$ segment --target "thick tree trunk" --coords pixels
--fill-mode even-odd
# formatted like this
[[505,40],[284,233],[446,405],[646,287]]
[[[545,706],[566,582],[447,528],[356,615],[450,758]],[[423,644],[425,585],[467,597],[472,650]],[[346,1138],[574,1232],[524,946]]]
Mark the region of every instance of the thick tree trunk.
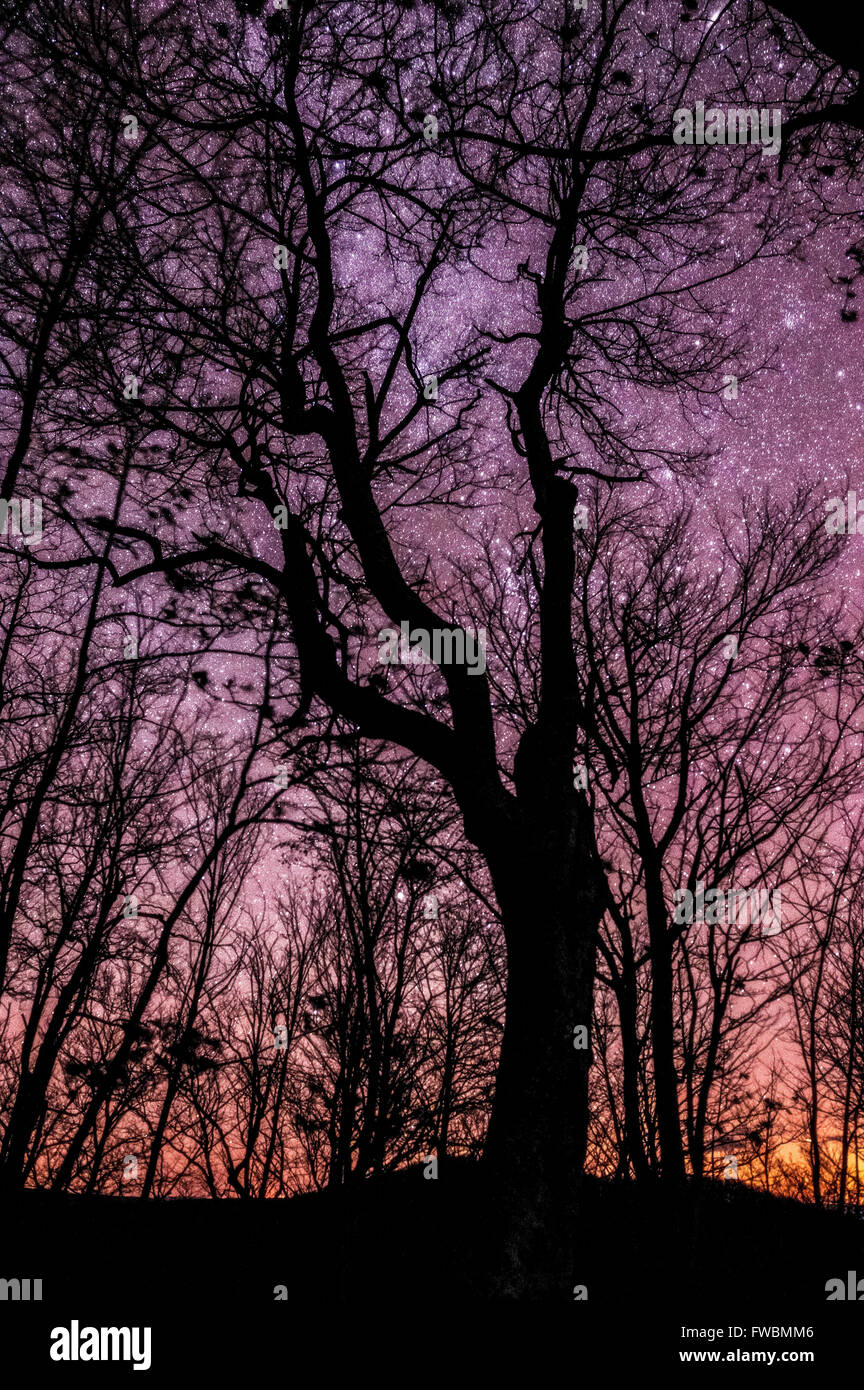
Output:
[[646,829],[642,836],[641,855],[645,868],[646,904],[651,952],[652,995],[651,1000],[651,1029],[655,1103],[661,1163],[661,1177],[666,1182],[676,1184],[684,1181],[685,1163],[678,1094],[673,996],[672,942],[660,873],[660,864]]
[[643,1140],[640,1116],[639,1091],[639,1048],[636,1006],[636,984],[635,973],[621,980],[616,991],[621,1035],[622,1087],[626,1141],[628,1154],[635,1178],[640,1182],[651,1177],[651,1165]]
[[505,1025],[485,1156],[493,1181],[501,1225],[494,1257],[492,1292],[498,1297],[572,1298],[575,1206],[586,1149],[590,1047],[575,1045],[590,1040],[596,935],[601,909],[599,895],[587,890],[571,895],[568,875],[557,865],[535,860],[514,883],[510,865],[507,883],[497,882],[508,947],[508,976]]

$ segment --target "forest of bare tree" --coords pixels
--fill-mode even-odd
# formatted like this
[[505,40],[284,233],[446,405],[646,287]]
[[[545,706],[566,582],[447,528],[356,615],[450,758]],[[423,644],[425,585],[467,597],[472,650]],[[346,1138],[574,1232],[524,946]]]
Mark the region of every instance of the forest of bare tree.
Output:
[[[857,48],[828,10],[669,0],[265,0],[16,0],[2,20],[3,107],[0,116],[0,384],[5,451],[0,513],[0,1187],[10,1202],[23,1190],[133,1198],[277,1199],[353,1186],[412,1167],[443,1185],[456,1160],[480,1166],[497,1195],[488,1287],[504,1296],[551,1296],[572,1285],[582,1177],[672,1190],[713,1180],[840,1211],[861,1209],[864,1130],[864,613],[844,528],[825,524],[835,492],[820,452],[825,409],[794,419],[770,479],[742,462],[740,409],[754,412],[788,369],[769,295],[780,283],[832,316],[822,358],[850,374],[863,363],[855,302],[864,269]],[[687,146],[673,140],[673,113],[702,104],[727,111],[782,111],[782,141]]]

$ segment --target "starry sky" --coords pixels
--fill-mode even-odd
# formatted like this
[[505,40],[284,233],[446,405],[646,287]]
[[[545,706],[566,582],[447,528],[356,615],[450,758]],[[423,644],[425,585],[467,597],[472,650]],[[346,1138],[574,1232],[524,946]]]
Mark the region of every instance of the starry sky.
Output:
[[[681,393],[633,386],[621,342],[602,340],[616,358],[614,371],[586,338],[580,368],[605,400],[603,419],[619,418],[671,454],[700,445],[713,455],[697,476],[658,465],[645,495],[661,496],[670,509],[692,500],[697,520],[689,562],[711,568],[720,549],[710,510],[733,535],[742,527],[741,496],[765,491],[781,504],[803,479],[817,508],[856,484],[864,497],[861,439],[864,396],[864,319],[856,319],[841,278],[856,270],[847,249],[862,236],[861,181],[838,160],[817,178],[805,164],[775,167],[726,207],[722,167],[730,152],[715,149],[706,157],[712,176],[702,186],[692,178],[694,152],[668,149],[659,163],[667,183],[679,179],[684,218],[677,241],[651,209],[660,189],[647,153],[636,156],[620,190],[645,225],[621,229],[604,174],[589,191],[589,215],[579,226],[588,248],[587,276],[566,275],[568,309],[596,327],[617,303],[697,280],[703,267],[730,266],[752,246],[770,209],[778,252],[719,282],[680,320],[699,380],[698,400],[683,405]],[[505,587],[522,531],[535,525],[525,472],[508,435],[501,387],[515,389],[530,366],[535,340],[499,341],[538,327],[534,278],[545,269],[552,224],[549,163],[531,154],[493,178],[487,217],[479,213],[456,254],[434,279],[412,331],[415,369],[400,364],[384,417],[384,428],[408,408],[424,376],[445,370],[479,331],[490,358],[471,378],[479,398],[466,448],[447,462],[453,491],[446,504],[426,501],[422,465],[410,480],[384,477],[377,487],[394,547],[412,577],[427,569],[433,595],[447,592],[454,568],[475,566],[485,541]],[[135,212],[156,285],[129,334],[130,353],[138,331],[158,352],[179,341],[189,382],[212,393],[228,415],[237,407],[239,380],[230,342],[219,346],[219,297],[239,264],[244,319],[239,334],[271,345],[284,310],[271,260],[276,233],[262,233],[266,210],[252,147],[227,153],[218,134],[150,155]],[[622,44],[607,60],[610,92],[599,103],[589,142],[604,148],[650,132],[667,134],[683,89],[668,77],[694,61],[686,99],[733,103],[745,55],[751,76],[742,80],[753,103],[780,104],[785,93],[799,99],[817,80],[813,60],[780,43],[761,18],[750,35],[736,7],[699,6],[631,4]],[[418,272],[423,233],[403,235],[402,256],[387,253],[362,196],[333,221],[334,275],[342,323],[403,311]],[[400,188],[422,187],[426,171],[441,168],[452,98],[433,89],[441,75],[458,88],[472,55],[472,16],[456,7],[449,20],[452,52],[442,69],[432,41],[402,60],[404,90],[379,111],[378,139],[395,140],[410,104],[440,120],[442,149],[406,142],[392,165]],[[523,80],[536,76],[539,87],[521,100],[518,116],[529,141],[562,140],[579,110],[578,94],[600,49],[592,40],[581,63],[567,63],[567,119],[555,105],[555,47],[536,28],[560,20],[560,5],[516,5],[502,45]],[[202,525],[278,563],[279,535],[260,501],[237,498],[235,478],[224,484],[206,457],[189,464],[188,479],[202,491],[179,523],[147,516],[147,479],[123,516],[128,524],[151,527],[169,549]],[[255,716],[254,704],[227,690],[260,669],[243,655],[259,638],[250,631],[235,631],[228,649],[202,660],[218,689],[188,688],[186,711],[205,710],[216,724],[245,733]],[[185,185],[177,170],[190,156],[200,178],[217,181],[239,227],[246,211],[255,225],[227,257],[206,259],[215,217],[197,207],[195,169]],[[712,317],[721,314],[728,336],[742,335],[742,380],[737,400],[722,399],[722,369],[710,376]],[[278,71],[256,18],[248,20],[243,50],[251,90],[278,98]],[[393,341],[386,328],[364,331],[350,375],[359,402],[364,369],[379,382]],[[852,610],[861,605],[864,540],[850,535],[845,543],[835,583]],[[325,131],[323,162],[334,202],[348,196],[365,165],[337,157],[336,134]],[[471,390],[449,381],[405,436],[420,444]],[[144,373],[141,411],[152,410],[149,440],[159,448],[171,440],[170,424],[183,423],[183,406],[159,404]],[[597,461],[567,409],[551,427],[555,444],[586,462]],[[198,43],[218,42],[213,26],[234,21],[232,7],[189,6]],[[323,450],[285,488],[294,499],[319,500]],[[320,44],[340,41],[357,17],[356,6],[329,5]],[[359,669],[374,666],[382,612],[367,606]],[[344,542],[333,497],[320,508],[325,548],[331,556]],[[160,180],[163,159],[173,178],[163,230],[146,176]],[[164,612],[165,594],[156,580],[135,587],[141,613]],[[460,154],[478,178],[489,173],[481,143],[462,134]],[[214,117],[220,100],[217,62],[212,92],[197,91],[192,102]],[[176,304],[212,315],[193,341],[183,335],[190,318]],[[347,132],[361,145],[375,103],[367,104]],[[252,390],[260,421],[267,415],[269,382]],[[206,618],[208,594],[181,605],[188,616]],[[505,59],[500,51],[488,63],[500,90]],[[141,129],[159,119],[140,94]],[[305,93],[310,114],[322,96],[313,85]],[[462,185],[452,170],[442,186],[451,194]],[[90,499],[92,512],[105,508],[98,487]],[[489,633],[489,662],[495,662],[495,633]],[[269,893],[266,870],[258,869],[263,894]],[[472,616],[456,598],[456,616]],[[407,674],[400,689],[417,693]],[[307,386],[318,387],[306,362]]]

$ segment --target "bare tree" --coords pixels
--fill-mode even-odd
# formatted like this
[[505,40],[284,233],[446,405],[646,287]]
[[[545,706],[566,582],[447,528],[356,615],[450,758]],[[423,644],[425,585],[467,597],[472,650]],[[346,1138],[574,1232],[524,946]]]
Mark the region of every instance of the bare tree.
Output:
[[[598,930],[611,898],[590,796],[573,783],[574,756],[601,727],[590,654],[573,646],[578,511],[606,490],[707,467],[703,422],[719,404],[725,376],[747,383],[773,356],[727,308],[736,275],[766,259],[791,253],[832,214],[807,183],[807,155],[771,184],[756,146],[684,153],[672,142],[671,119],[707,70],[719,102],[823,99],[833,73],[776,72],[750,49],[748,23],[732,14],[706,36],[669,33],[632,0],[573,13],[564,2],[526,16],[508,0],[410,7],[384,1],[352,10],[312,0],[267,15],[248,1],[218,18],[205,4],[154,12],[129,0],[111,0],[102,10],[50,0],[46,11],[22,13],[15,59],[74,85],[104,116],[100,155],[121,186],[75,279],[87,302],[65,313],[73,347],[62,358],[62,390],[49,392],[34,478],[82,438],[117,484],[107,520],[68,496],[58,501],[66,550],[61,561],[122,593],[155,595],[170,626],[179,606],[217,613],[235,637],[288,620],[262,710],[268,730],[380,741],[421,761],[446,783],[494,890],[507,947],[507,1007],[485,1155],[505,1190],[497,1288],[506,1293],[560,1291],[570,1270],[572,1197],[588,1141],[590,1049],[572,1046],[574,1029],[592,1027]],[[484,563],[473,517],[488,501],[526,583],[538,667],[504,723],[497,721],[492,670],[512,645],[507,627],[489,633],[489,669],[472,660],[459,566]],[[652,920],[654,1072],[664,1169],[682,1169],[662,875],[636,772],[629,783]],[[166,970],[170,935],[243,815],[240,791],[207,856],[160,920],[152,967],[130,1012],[128,1040],[115,1051],[56,1176],[68,1182]],[[404,625],[433,660],[381,668],[381,632]],[[35,210],[56,206],[44,164],[24,191]],[[56,768],[48,761],[21,832],[26,847]],[[21,897],[23,848],[8,874],[6,933]],[[470,281],[486,293],[480,309],[459,289]],[[23,401],[32,376],[15,360]],[[431,533],[464,543],[438,550]],[[388,1089],[384,1052],[375,1085]],[[494,592],[493,566],[476,583]]]

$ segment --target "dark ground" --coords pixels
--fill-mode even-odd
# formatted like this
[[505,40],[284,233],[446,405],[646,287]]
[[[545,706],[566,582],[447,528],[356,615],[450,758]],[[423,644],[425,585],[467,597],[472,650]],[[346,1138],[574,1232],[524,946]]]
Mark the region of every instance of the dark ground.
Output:
[[[154,1366],[143,1383],[172,1386],[221,1370],[231,1378],[253,1371],[269,1384],[293,1384],[302,1364],[315,1383],[329,1384],[371,1358],[377,1383],[427,1383],[435,1369],[451,1376],[458,1343],[459,1383],[511,1348],[529,1358],[532,1382],[561,1383],[559,1350],[578,1368],[614,1375],[615,1369],[702,1376],[705,1368],[680,1366],[678,1350],[730,1348],[815,1351],[816,1365],[721,1365],[719,1374],[824,1377],[845,1361],[860,1373],[864,1303],[826,1303],[825,1281],[855,1270],[864,1280],[864,1221],[753,1192],[735,1182],[715,1183],[670,1198],[660,1191],[587,1179],[581,1201],[580,1233],[573,1282],[587,1285],[587,1303],[566,1298],[556,1307],[497,1306],[484,1299],[479,1253],[486,1223],[495,1223],[495,1202],[487,1200],[480,1168],[454,1162],[433,1182],[418,1168],[342,1191],[267,1202],[59,1198],[32,1190],[0,1205],[0,1278],[43,1278],[42,1304],[0,1302],[1,1374],[16,1349],[29,1376],[38,1371],[55,1384],[75,1378],[76,1367],[51,1362],[47,1351],[54,1325],[152,1325]],[[115,1384],[133,1374],[129,1366],[86,1365],[75,1383]],[[682,1327],[744,1327],[746,1335],[713,1341],[680,1337]],[[753,1326],[813,1327],[812,1337],[777,1338],[752,1332]],[[275,1286],[287,1286],[287,1301],[274,1300]],[[399,1373],[407,1354],[413,1364],[406,1377]]]

